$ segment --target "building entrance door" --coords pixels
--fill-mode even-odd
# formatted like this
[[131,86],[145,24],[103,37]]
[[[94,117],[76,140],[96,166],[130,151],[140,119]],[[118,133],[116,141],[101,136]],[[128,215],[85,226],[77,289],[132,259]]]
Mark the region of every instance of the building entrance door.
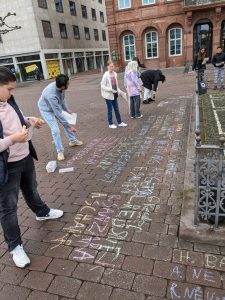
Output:
[[211,61],[212,53],[212,30],[213,28],[212,23],[208,22],[209,23],[202,23],[196,24],[194,28],[193,39],[193,61],[194,59],[194,58],[198,52],[202,47],[206,48],[206,57],[210,57],[209,58]]
[[225,19],[222,23],[221,28],[221,46],[223,49],[224,52],[225,50]]

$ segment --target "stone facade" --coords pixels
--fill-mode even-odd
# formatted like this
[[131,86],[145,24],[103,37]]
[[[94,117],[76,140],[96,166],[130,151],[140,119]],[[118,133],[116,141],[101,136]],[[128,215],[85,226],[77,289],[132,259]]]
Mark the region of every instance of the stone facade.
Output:
[[[209,23],[212,28],[212,32],[209,38],[209,54],[211,55],[222,41],[221,32],[222,23],[225,18],[225,4],[224,0],[197,0],[193,1],[185,0],[151,0],[149,5],[142,5],[149,1],[135,0],[130,0],[130,8],[119,9],[118,4],[123,2],[119,0],[106,0],[106,4],[110,49],[111,53],[116,51],[115,63],[117,67],[123,68],[129,59],[126,59],[124,51],[124,35],[134,35],[135,41],[136,55],[147,68],[160,68],[178,66],[182,66],[188,64],[192,64],[193,56],[193,50],[195,47],[195,52],[200,48],[194,44],[194,31],[197,24]],[[170,55],[170,50],[169,31],[174,28],[180,28],[182,33],[181,50],[179,54]],[[146,47],[146,33],[151,31],[157,32],[158,45],[158,49],[156,57],[147,58]],[[204,39],[204,33],[201,38]]]

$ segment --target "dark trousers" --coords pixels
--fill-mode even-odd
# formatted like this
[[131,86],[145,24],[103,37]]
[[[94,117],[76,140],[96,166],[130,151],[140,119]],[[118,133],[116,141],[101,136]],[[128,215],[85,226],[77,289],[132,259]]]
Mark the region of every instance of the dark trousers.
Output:
[[112,119],[112,110],[113,108],[115,113],[116,119],[119,125],[122,121],[121,122],[121,118],[118,105],[117,95],[115,95],[114,98],[114,100],[109,100],[105,99],[107,105],[108,117],[108,121],[109,125],[112,125],[113,124]]
[[9,251],[12,251],[17,246],[22,244],[21,237],[20,229],[18,223],[17,212],[17,208],[19,189],[21,189],[25,200],[30,209],[38,216],[44,216],[48,214],[50,210],[46,204],[42,201],[38,193],[37,189],[36,174],[33,159],[30,155],[25,158],[21,160],[16,162],[12,162],[8,163],[8,169],[9,175],[8,182],[0,190],[0,219],[3,230],[5,240],[8,245]]
[[141,113],[140,112],[140,101],[141,103],[140,95],[136,95],[138,96],[131,96],[130,99],[130,116],[133,117],[140,117]]

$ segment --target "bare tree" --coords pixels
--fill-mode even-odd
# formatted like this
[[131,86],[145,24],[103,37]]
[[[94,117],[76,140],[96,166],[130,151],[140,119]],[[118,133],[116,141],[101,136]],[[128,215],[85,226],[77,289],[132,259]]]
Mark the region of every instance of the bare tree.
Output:
[[8,25],[6,19],[11,16],[16,16],[16,13],[11,13],[9,12],[6,16],[2,17],[0,17],[0,35],[3,34],[5,34],[9,32],[14,30],[21,29],[21,26],[12,26]]

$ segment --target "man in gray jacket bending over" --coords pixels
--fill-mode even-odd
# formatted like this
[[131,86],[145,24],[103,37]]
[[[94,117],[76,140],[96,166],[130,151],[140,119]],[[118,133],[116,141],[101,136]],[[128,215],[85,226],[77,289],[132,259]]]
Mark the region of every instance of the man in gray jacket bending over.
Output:
[[51,130],[52,135],[56,148],[57,154],[58,152],[57,159],[60,160],[64,160],[64,150],[61,139],[60,132],[57,122],[57,119],[61,123],[65,131],[69,141],[69,146],[73,147],[74,146],[80,146],[84,142],[77,140],[75,133],[76,132],[76,128],[68,123],[64,117],[61,111],[65,111],[71,114],[73,112],[68,109],[67,104],[65,100],[65,91],[69,85],[69,76],[61,74],[56,77],[56,81],[50,84],[44,89],[40,98],[38,102],[38,106],[41,114],[44,119],[49,126]]

